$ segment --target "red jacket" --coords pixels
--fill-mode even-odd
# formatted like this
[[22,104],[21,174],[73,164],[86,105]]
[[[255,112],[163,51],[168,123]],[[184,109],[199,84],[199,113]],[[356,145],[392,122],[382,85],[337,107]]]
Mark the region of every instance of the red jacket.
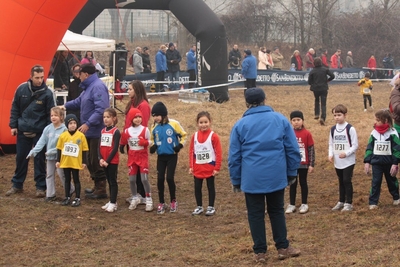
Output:
[[340,58],[336,53],[332,55],[331,58],[331,68],[337,69],[338,68],[342,68],[342,62],[340,59],[340,66],[339,63],[339,58]]
[[[196,156],[194,152],[194,133],[192,136],[190,144],[189,153],[190,163],[190,167],[193,171],[193,175],[197,178],[203,179],[206,178],[210,178],[213,174],[213,170],[219,171],[221,167],[222,159],[222,149],[219,136],[215,133],[212,134],[211,140],[215,155],[215,162],[207,164],[196,164]],[[198,131],[197,136],[198,141],[202,143],[206,141],[209,136],[211,129],[205,131]]]
[[[151,109],[149,104],[147,101],[143,100],[137,107],[133,107],[132,105],[131,109],[136,108],[140,110],[142,114],[142,125],[146,127],[148,126],[148,122],[150,118]],[[124,129],[129,128],[131,125],[132,127],[132,121],[134,114],[130,114],[130,112],[128,112],[127,116],[126,114],[125,120]]]
[[377,66],[376,63],[376,59],[372,57],[370,57],[367,64],[367,67],[371,69],[375,70]]

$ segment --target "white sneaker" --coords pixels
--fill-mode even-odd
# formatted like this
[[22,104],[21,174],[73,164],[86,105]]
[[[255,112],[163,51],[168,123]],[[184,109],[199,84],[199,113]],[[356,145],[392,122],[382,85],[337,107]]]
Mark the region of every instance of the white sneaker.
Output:
[[208,205],[207,210],[205,214],[207,216],[213,216],[215,213],[215,208],[211,206],[209,206]]
[[302,204],[299,209],[299,213],[303,214],[308,212],[309,208],[307,204]]
[[109,201],[108,204],[107,202],[104,206],[100,207],[104,210],[106,210],[108,207],[110,203]]
[[126,198],[126,202],[129,204],[130,204],[133,198],[132,194],[130,197]]
[[117,210],[117,204],[115,203],[116,204],[112,203],[109,203],[108,207],[104,210],[108,212],[113,212]]
[[400,204],[400,199],[396,200],[393,201],[393,205],[395,205],[396,206]]
[[146,197],[146,204],[145,211],[149,212],[153,211],[154,207],[153,205],[153,201],[151,197]]
[[342,202],[338,202],[332,209],[332,211],[336,211],[342,209],[344,207],[344,203]]
[[353,210],[353,205],[348,203],[345,203],[343,209],[341,210],[342,212],[351,211]]
[[197,206],[192,213],[192,215],[201,215],[199,214],[203,213],[204,210],[202,206]]
[[374,109],[372,105],[369,107],[373,110]]
[[369,209],[371,210],[376,209],[378,209],[378,206],[376,205],[369,205]]
[[140,199],[137,197],[133,197],[130,204],[129,209],[129,210],[133,210],[137,208],[137,206],[140,202]]
[[146,198],[143,197],[139,194],[137,194],[136,197],[138,197],[140,201],[139,204],[140,205],[146,205]]
[[287,207],[287,208],[285,212],[287,214],[288,214],[292,213],[296,211],[296,209],[295,205],[290,205],[290,203]]
[[368,109],[364,109],[364,112],[368,111],[366,110]]

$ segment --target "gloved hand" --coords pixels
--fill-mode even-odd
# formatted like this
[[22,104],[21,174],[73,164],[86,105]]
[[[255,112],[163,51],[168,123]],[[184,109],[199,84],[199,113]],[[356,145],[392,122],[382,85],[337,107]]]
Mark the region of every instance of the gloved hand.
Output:
[[125,153],[124,149],[124,145],[120,145],[119,150],[121,154],[124,154]]
[[240,193],[241,192],[240,185],[232,185],[232,189],[234,193]]
[[297,176],[288,176],[287,178],[288,182],[288,186],[289,186],[296,182]]
[[360,82],[360,84],[364,84],[365,82],[365,80],[363,78]]
[[371,85],[369,88],[371,91],[373,89]]
[[367,175],[369,172],[370,164],[369,163],[365,163],[364,167],[364,171]]
[[176,153],[178,153],[183,147],[183,145],[179,143],[178,145],[173,148]]
[[150,147],[150,153],[153,154],[155,153],[157,149],[157,145],[154,144],[154,145]]
[[390,172],[390,174],[393,178],[394,177],[397,175],[398,171],[398,165],[392,165]]
[[148,140],[144,139],[141,135],[139,138],[138,145],[140,146],[144,146],[144,147],[148,146],[149,143]]

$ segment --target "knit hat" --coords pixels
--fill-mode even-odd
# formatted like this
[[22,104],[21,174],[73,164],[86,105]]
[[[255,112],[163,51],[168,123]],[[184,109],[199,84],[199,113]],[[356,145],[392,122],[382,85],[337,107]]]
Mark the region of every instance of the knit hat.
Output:
[[294,111],[292,111],[290,115],[290,120],[292,120],[294,118],[299,118],[303,120],[304,120],[304,117],[302,112],[298,110]]
[[90,63],[85,63],[87,64],[83,64],[82,63],[80,72],[82,72],[90,74],[94,74],[96,71],[96,69],[94,65]]
[[138,109],[137,108],[133,108],[129,110],[128,114],[129,118],[133,118],[131,119],[138,117],[143,117],[142,114],[142,112]]
[[152,108],[151,112],[152,116],[167,116],[168,112],[166,106],[161,102],[156,102]]
[[146,51],[150,49],[147,47],[143,47],[143,49],[141,50]]
[[170,42],[168,46],[170,48],[172,46],[174,46],[174,43],[172,42]]
[[263,102],[265,100],[266,96],[264,92],[261,88],[250,88],[245,91],[245,98],[247,103],[250,104],[259,104]]
[[72,121],[76,121],[78,128],[79,126],[79,122],[77,118],[74,114],[68,114],[65,119],[64,121],[67,128],[68,128],[69,122]]
[[364,76],[365,77],[370,78],[370,76],[371,76],[369,72],[366,72]]
[[243,51],[245,52],[244,53],[247,55],[251,55],[251,50],[247,49]]

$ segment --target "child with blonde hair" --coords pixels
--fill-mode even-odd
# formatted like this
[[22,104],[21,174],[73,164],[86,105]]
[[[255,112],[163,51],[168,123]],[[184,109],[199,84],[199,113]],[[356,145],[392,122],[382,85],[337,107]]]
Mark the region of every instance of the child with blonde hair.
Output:
[[[64,173],[62,169],[56,167],[57,150],[56,145],[60,135],[67,130],[67,128],[64,123],[64,111],[59,107],[53,107],[50,111],[50,116],[51,124],[45,127],[41,136],[34,148],[30,151],[27,157],[36,156],[46,146],[46,174],[46,188],[47,186],[45,202],[48,202],[56,200],[55,177],[56,171],[64,188],[65,178]],[[71,186],[70,195],[76,190],[72,184]]]

